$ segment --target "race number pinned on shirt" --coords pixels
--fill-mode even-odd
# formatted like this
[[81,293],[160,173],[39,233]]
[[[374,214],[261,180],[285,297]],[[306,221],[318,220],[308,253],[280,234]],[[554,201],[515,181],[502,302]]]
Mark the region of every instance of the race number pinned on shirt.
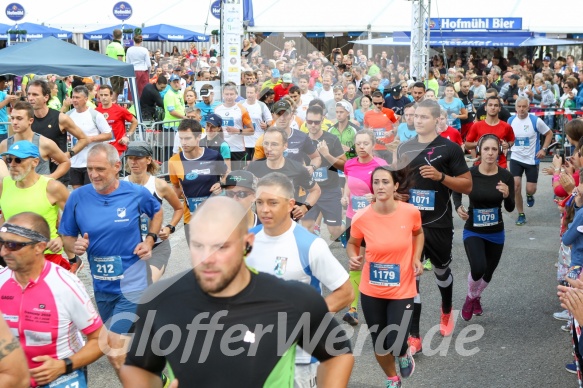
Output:
[[514,144],[519,147],[529,147],[530,145],[530,138],[528,137],[517,137],[516,139],[515,137],[515,142]]
[[362,209],[369,205],[370,202],[368,200],[365,196],[352,196],[352,207],[353,211],[358,211],[356,210]]
[[424,210],[433,211],[435,208],[435,190],[426,190],[410,189],[410,195],[409,202],[415,206],[420,210]]
[[99,257],[93,256],[90,260],[91,273],[92,273],[94,279],[99,280],[113,281],[122,279],[124,277],[123,272],[124,272],[123,267],[121,256],[111,256]]
[[473,227],[485,227],[499,224],[499,213],[497,208],[490,208],[488,209],[473,209]]
[[85,374],[81,370],[77,370],[69,374],[62,375],[48,385],[41,386],[41,388],[87,388],[87,382],[86,384]]
[[234,118],[230,117],[226,118],[223,118],[222,126],[224,127],[229,126],[234,126]]
[[376,139],[381,139],[385,138],[386,129],[384,128],[375,128],[377,129],[373,129],[374,134]]
[[189,210],[191,213],[195,211],[208,197],[196,197],[192,198],[187,198],[188,206],[189,206]]
[[387,264],[370,262],[370,276],[369,283],[373,285],[393,287],[400,286],[400,264]]
[[322,182],[327,180],[328,178],[328,169],[325,167],[321,167],[317,169],[316,169],[313,174],[313,177],[316,182]]

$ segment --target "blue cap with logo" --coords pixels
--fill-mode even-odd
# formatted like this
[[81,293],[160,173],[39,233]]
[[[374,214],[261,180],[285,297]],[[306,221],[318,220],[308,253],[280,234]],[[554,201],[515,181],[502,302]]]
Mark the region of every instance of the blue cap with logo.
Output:
[[12,155],[12,156],[20,158],[40,158],[39,148],[30,141],[22,140],[24,141],[19,141],[12,144],[7,151],[1,154],[0,156]]
[[272,78],[279,78],[281,76],[279,70],[277,69],[272,69],[272,70],[271,74]]
[[222,121],[223,123],[222,117],[217,114],[213,113],[211,113],[205,117],[206,123],[210,123],[212,126],[217,127],[222,127]]
[[175,74],[174,74],[170,76],[169,81],[170,82],[174,81],[182,79],[181,78],[181,77]]

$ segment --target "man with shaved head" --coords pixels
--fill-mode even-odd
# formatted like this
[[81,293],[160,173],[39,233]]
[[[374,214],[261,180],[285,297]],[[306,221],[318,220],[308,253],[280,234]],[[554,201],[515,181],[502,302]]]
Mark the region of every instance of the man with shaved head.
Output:
[[[331,385],[347,386],[354,361],[346,334],[332,317],[327,315],[328,310],[324,299],[308,285],[296,282],[286,282],[270,275],[259,273],[246,266],[245,258],[252,250],[254,235],[247,230],[246,211],[236,200],[225,197],[211,197],[195,211],[191,221],[190,250],[194,271],[188,270],[174,277],[154,284],[147,290],[138,309],[133,340],[120,376],[125,387],[154,386],[161,383],[159,376],[167,364],[171,368],[181,386],[236,386],[243,380],[247,386],[265,386],[294,387],[294,357],[297,346],[301,346],[321,362],[317,382],[323,386]],[[223,373],[227,362],[229,366],[229,373]]]

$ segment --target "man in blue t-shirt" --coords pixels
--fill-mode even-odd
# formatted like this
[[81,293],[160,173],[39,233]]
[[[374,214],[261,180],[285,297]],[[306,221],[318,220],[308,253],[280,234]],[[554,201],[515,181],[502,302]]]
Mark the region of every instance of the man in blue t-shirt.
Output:
[[8,104],[18,101],[18,97],[15,95],[10,95],[5,91],[7,78],[4,76],[0,76],[0,142],[8,137],[8,123],[10,122],[8,112]]
[[201,110],[201,116],[202,118],[200,122],[202,127],[206,126],[206,117],[209,115],[214,113],[215,109],[221,103],[218,101],[214,101],[214,95],[213,86],[209,84],[206,84],[201,87],[199,94],[203,101],[196,102],[195,107]]
[[[125,348],[129,340],[128,335],[139,298],[150,282],[146,260],[151,257],[151,251],[161,227],[162,219],[162,211],[159,203],[147,189],[141,186],[117,179],[121,164],[117,150],[109,144],[99,143],[89,150],[87,158],[87,171],[92,185],[85,185],[71,193],[64,209],[59,229],[66,250],[73,251],[78,255],[86,253],[91,269],[95,298],[99,313],[108,330],[108,345],[111,349],[107,356],[115,370],[119,371],[125,359]],[[149,232],[144,242],[142,241],[140,229],[140,214],[146,214],[151,220]]]

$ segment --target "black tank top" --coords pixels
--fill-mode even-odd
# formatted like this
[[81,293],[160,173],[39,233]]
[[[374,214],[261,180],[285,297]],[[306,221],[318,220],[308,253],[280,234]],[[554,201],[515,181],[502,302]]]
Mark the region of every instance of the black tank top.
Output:
[[60,112],[56,110],[49,108],[48,113],[44,118],[39,118],[35,116],[32,126],[33,131],[42,135],[54,141],[63,152],[67,152],[67,132],[62,132],[59,123],[59,118]]
[[[59,123],[59,116],[61,112],[53,109],[49,108],[48,113],[44,118],[39,118],[35,116],[32,126],[32,130],[54,141],[63,152],[67,152],[67,132],[62,132]],[[65,175],[58,179],[62,184],[68,185],[70,178],[68,170]],[[58,165],[50,161],[49,166],[51,174],[57,169]]]

